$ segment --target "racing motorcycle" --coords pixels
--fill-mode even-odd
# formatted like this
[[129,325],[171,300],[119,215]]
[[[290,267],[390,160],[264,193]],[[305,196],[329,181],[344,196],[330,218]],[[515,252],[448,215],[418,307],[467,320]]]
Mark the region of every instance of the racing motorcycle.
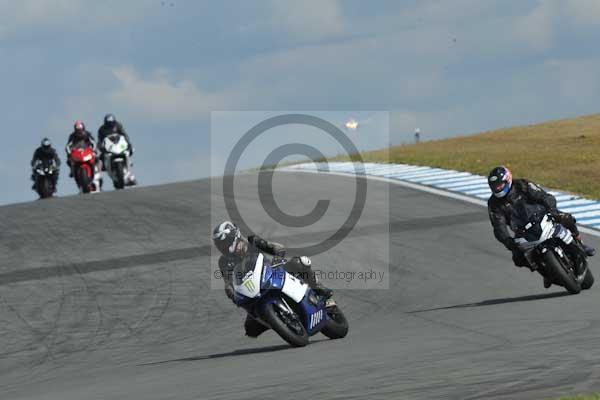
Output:
[[238,306],[244,308],[254,319],[278,333],[280,337],[294,347],[307,346],[310,337],[320,332],[331,339],[344,338],[348,332],[348,323],[342,311],[332,299],[326,300],[319,296],[305,283],[300,279],[285,271],[283,267],[285,260],[275,264],[269,262],[262,253],[258,252],[248,256],[245,260],[237,265],[233,271],[232,282],[235,295],[234,300]]
[[70,152],[70,157],[74,178],[80,190],[80,193],[100,192],[100,175],[96,165],[96,156],[94,150],[89,146],[82,143],[73,146]]
[[136,185],[135,177],[130,169],[130,158],[131,154],[129,150],[129,144],[123,135],[115,134],[110,134],[104,139],[103,144],[105,151],[105,156],[104,161],[107,172],[111,178],[115,189],[122,189],[126,186]]
[[588,266],[586,254],[581,244],[574,238],[569,230],[555,221],[551,214],[547,213],[543,206],[524,203],[516,206],[511,215],[511,228],[515,234],[515,242],[520,248],[529,264],[532,271],[537,271],[543,276],[550,279],[551,283],[564,287],[569,293],[576,294],[583,290],[588,289],[594,284],[594,278]]
[[42,199],[48,198],[52,197],[55,191],[55,174],[57,171],[56,161],[52,160],[37,160],[33,168],[35,186],[35,190]]

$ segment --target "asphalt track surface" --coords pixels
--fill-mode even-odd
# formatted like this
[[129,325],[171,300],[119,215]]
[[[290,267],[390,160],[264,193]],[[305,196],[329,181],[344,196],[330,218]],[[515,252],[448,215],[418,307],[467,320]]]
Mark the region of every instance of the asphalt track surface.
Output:
[[[291,349],[271,331],[254,340],[243,336],[243,312],[232,305],[212,277],[209,258],[211,221],[225,217],[220,181],[201,181],[0,207],[0,399],[202,399],[207,398],[424,399],[537,399],[600,390],[600,290],[596,287],[577,296],[566,296],[560,288],[543,289],[541,279],[529,271],[512,267],[508,252],[493,239],[485,208],[377,181],[369,181],[367,205],[360,221],[350,236],[330,251],[312,257],[316,266],[385,270],[389,253],[389,289],[337,289],[335,296],[350,320],[350,332],[346,339],[331,341],[318,334],[306,348]],[[253,175],[238,179],[238,204],[255,231],[275,240],[295,245],[310,243],[331,233],[346,216],[353,200],[352,178],[298,173],[276,173],[276,200],[283,210],[300,215],[310,210],[317,198],[333,198],[326,220],[300,232],[285,231],[261,214]],[[588,237],[590,244],[600,246],[596,238]]]

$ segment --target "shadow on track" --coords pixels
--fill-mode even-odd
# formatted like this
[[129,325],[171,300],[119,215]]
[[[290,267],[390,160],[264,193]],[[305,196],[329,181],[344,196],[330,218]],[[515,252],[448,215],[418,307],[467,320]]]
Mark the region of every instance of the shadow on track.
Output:
[[140,364],[137,366],[144,366],[153,365],[176,362],[198,361],[222,358],[242,356],[246,355],[272,352],[290,349],[294,348],[286,344],[281,344],[283,345],[270,346],[258,348],[240,349],[225,353],[219,353],[213,354],[188,357],[176,359],[153,362],[149,363]]
[[[167,363],[182,362],[199,361],[231,357],[274,352],[285,350],[294,350],[295,348],[287,344],[282,344],[280,345],[276,345],[257,348],[243,349],[234,350],[230,352],[196,356],[160,361],[141,364],[137,366],[145,366],[163,364]],[[314,340],[311,340],[310,344],[316,344],[329,341],[329,339],[318,339]]]
[[[280,345],[269,346],[258,348],[240,349],[225,353],[220,353],[205,355],[181,358],[177,359],[167,360],[148,363],[140,364],[137,366],[144,366],[153,365],[176,362],[198,361],[231,357],[235,357],[254,354],[267,353],[285,350],[294,350],[295,348],[287,344],[282,344]],[[328,341],[328,339],[319,339],[317,340],[312,340],[309,344],[316,344],[324,341]]]
[[427,309],[411,311],[407,312],[407,314],[413,314],[441,310],[464,308],[469,308],[487,306],[511,303],[520,302],[534,301],[555,298],[559,297],[570,296],[571,294],[565,291],[560,292],[556,292],[533,295],[522,296],[509,298],[502,298],[485,300],[480,302],[462,304],[450,306],[439,307]]

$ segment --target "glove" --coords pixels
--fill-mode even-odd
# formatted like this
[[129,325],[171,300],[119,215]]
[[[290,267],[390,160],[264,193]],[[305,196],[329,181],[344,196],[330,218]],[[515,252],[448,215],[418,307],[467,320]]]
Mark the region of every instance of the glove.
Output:
[[224,288],[227,297],[235,303],[235,293],[232,287],[228,285]]
[[506,248],[512,252],[516,252],[514,251],[518,250],[518,246],[514,238],[510,237],[512,238],[508,238],[505,243]]
[[275,265],[277,264],[281,264],[286,262],[286,258],[285,260],[284,256],[275,255],[272,259],[272,263]]

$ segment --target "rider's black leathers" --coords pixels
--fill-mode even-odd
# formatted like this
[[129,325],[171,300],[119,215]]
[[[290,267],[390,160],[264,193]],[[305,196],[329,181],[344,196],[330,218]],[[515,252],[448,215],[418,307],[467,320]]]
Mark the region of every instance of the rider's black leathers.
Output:
[[104,124],[98,129],[97,140],[98,138],[98,145],[99,149],[103,154],[104,150],[104,146],[103,143],[105,138],[110,135],[114,133],[124,136],[129,146],[130,151],[132,147],[131,141],[128,135],[124,129],[121,123],[117,122],[114,125]]
[[505,245],[506,248],[512,251],[513,255],[513,262],[518,266],[530,266],[522,253],[514,244],[513,238],[509,232],[510,221],[512,212],[517,203],[524,201],[529,203],[542,205],[558,222],[570,231],[576,239],[580,236],[577,228],[575,218],[570,214],[558,211],[555,198],[537,185],[525,179],[515,179],[509,192],[505,197],[499,198],[492,195],[488,201],[488,210],[490,219],[496,239]]
[[[260,251],[273,256],[274,264],[285,256],[285,247],[279,243],[267,241],[257,236],[248,236],[249,248],[247,252]],[[317,285],[316,277],[310,266],[303,263],[300,257],[293,257],[287,261],[283,267],[288,272],[304,280],[313,290]],[[235,267],[245,259],[242,258],[221,256],[219,259],[219,268],[224,281],[226,295],[233,301],[234,299],[234,291],[232,285],[232,273]],[[265,331],[270,329],[248,315],[244,324],[246,335],[252,337],[256,337]]]

